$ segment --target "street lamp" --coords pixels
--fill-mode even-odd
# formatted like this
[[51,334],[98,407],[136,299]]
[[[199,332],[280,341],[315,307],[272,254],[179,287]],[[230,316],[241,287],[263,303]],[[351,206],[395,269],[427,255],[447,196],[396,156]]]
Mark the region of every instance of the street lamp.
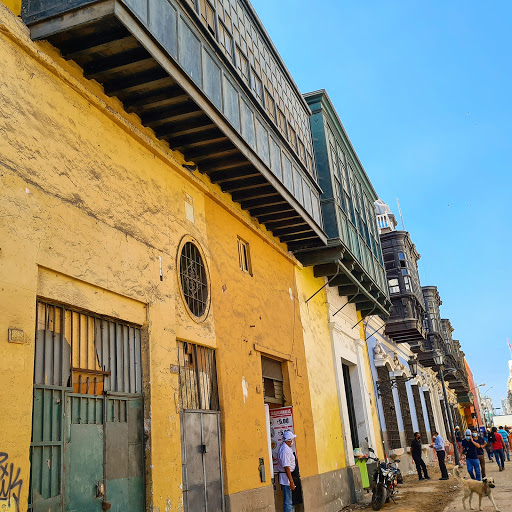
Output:
[[444,362],[444,358],[442,353],[439,349],[434,351],[433,359],[435,364],[439,369],[440,378],[442,386],[443,393],[446,412],[450,430],[450,434],[452,439],[454,450],[455,461],[456,465],[460,465],[460,459],[458,451],[458,448],[454,431],[453,421],[451,411],[448,405],[448,398],[444,378],[443,370],[442,366]]

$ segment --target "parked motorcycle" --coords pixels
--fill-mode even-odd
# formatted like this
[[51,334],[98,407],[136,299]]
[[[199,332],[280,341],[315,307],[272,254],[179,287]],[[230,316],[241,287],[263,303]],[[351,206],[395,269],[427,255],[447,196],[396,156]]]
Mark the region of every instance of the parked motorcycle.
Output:
[[[400,461],[396,460],[392,463],[379,460],[377,456],[370,456],[369,458],[373,460],[378,464],[373,474],[373,479],[374,483],[371,502],[373,510],[380,510],[384,504],[391,499],[394,501],[393,496],[398,492],[397,488],[398,484],[403,482],[403,478],[399,468],[396,466]],[[375,454],[374,449],[368,448],[371,453]]]

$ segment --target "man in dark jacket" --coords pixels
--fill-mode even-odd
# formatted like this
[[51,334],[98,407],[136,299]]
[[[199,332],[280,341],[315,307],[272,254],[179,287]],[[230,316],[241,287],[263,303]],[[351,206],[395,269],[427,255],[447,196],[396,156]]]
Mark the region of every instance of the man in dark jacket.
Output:
[[[418,474],[419,480],[430,479],[428,475],[427,468],[425,463],[422,458],[422,448],[421,437],[419,432],[414,432],[414,439],[411,445],[411,454],[413,459],[415,463]],[[422,469],[423,471],[424,476],[422,476]]]

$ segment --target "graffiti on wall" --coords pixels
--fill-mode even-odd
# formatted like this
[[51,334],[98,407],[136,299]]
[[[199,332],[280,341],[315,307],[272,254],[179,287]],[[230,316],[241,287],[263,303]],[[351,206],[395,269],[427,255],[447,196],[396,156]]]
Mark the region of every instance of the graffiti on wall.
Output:
[[[13,510],[19,512],[19,506],[21,491],[23,485],[23,481],[20,477],[21,469],[12,462],[8,462],[9,454],[0,451],[0,511],[7,510]],[[14,508],[10,507],[14,504]]]

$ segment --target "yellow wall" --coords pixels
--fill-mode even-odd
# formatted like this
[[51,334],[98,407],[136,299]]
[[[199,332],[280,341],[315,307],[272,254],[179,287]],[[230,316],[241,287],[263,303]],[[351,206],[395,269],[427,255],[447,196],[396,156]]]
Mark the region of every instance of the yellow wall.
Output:
[[20,15],[21,11],[21,0],[0,0],[0,4],[2,3],[6,5],[14,14],[19,15]]
[[[177,375],[169,370],[177,361],[176,338],[218,348],[220,398],[222,408],[226,493],[232,493],[270,484],[267,464],[267,484],[260,484],[257,459],[267,455],[260,354],[282,358],[288,378],[287,403],[294,405],[298,453],[303,477],[318,473],[317,450],[321,453],[323,471],[343,460],[341,454],[330,455],[325,440],[315,440],[310,394],[315,396],[315,419],[324,411],[334,414],[316,387],[309,384],[294,267],[295,262],[280,245],[204,177],[182,170],[182,155],[171,152],[140,124],[136,117],[123,114],[120,103],[103,95],[101,88],[84,79],[74,64],[63,61],[47,43],[32,43],[24,26],[6,9],[0,6],[0,88],[2,99],[0,158],[0,241],[0,328],[1,338],[0,383],[2,404],[8,404],[8,413],[0,416],[0,452],[6,452],[24,480],[21,502],[25,511],[29,478],[35,312],[37,295],[143,325],[144,347],[146,411],[150,433],[147,455],[147,496],[151,498],[154,512],[182,509],[180,437]],[[176,260],[178,244],[185,234],[193,236],[204,249],[212,283],[212,309],[207,320],[199,325],[190,319],[179,296]],[[250,243],[254,276],[244,275],[238,267],[237,234]],[[26,344],[10,344],[5,340],[10,326],[24,330]],[[324,432],[330,425],[334,436],[342,436],[339,422],[329,416],[319,424]],[[185,215],[185,203],[193,203],[195,221],[191,222]],[[159,275],[159,257],[163,264],[163,281]],[[316,374],[320,360],[313,362]]]
[[307,300],[324,285],[324,280],[315,278],[311,268],[297,269],[296,273],[298,290],[300,299],[300,309],[310,391],[314,426],[314,433],[318,457],[318,467],[319,473],[323,473],[341,468],[346,466],[342,428],[333,356],[332,343],[329,328],[329,314],[325,289],[322,290],[306,304]]
[[[220,396],[223,413],[224,460],[226,475],[226,492],[230,494],[251,488],[267,485],[270,481],[270,470],[266,462],[267,483],[261,484],[257,459],[268,455],[261,368],[261,355],[280,358],[285,363],[285,377],[288,372],[291,396],[285,391],[287,405],[294,405],[297,454],[303,476],[316,474],[316,450],[314,442],[308,383],[294,274],[294,263],[284,254],[279,253],[253,232],[233,220],[229,213],[211,200],[206,206],[207,230],[212,260],[212,303],[215,315],[215,330],[217,334]],[[249,243],[252,265],[252,276],[240,270],[238,260],[237,235]]]
[[[381,432],[376,398],[374,393],[373,378],[371,370],[368,348],[366,341],[366,334],[362,321],[359,329],[361,340],[364,341],[363,351],[365,364],[366,377],[368,384],[368,390],[370,395],[371,407],[372,421],[377,447],[377,455],[382,461],[384,458],[384,450]],[[361,315],[359,311],[357,314],[357,321],[361,320]]]

